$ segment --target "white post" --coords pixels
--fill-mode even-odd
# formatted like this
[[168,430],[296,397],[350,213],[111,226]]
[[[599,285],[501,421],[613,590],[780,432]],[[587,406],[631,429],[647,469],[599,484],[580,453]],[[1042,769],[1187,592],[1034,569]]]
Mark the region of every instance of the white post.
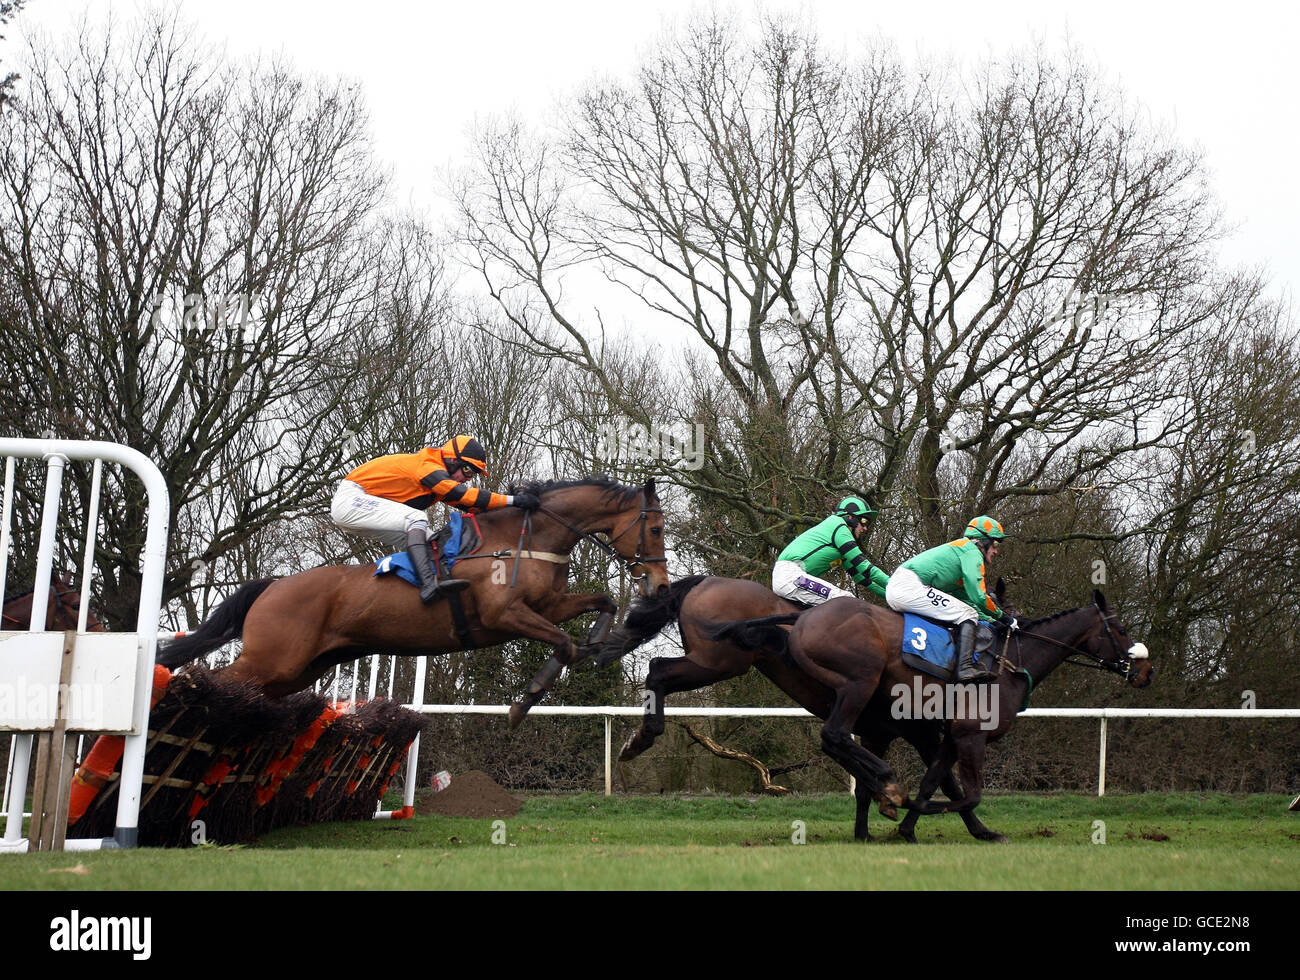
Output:
[[373,701],[375,697],[378,677],[379,655],[372,655],[370,658],[370,669],[368,686],[367,691],[367,701]]
[[91,443],[90,447],[106,447],[103,457],[131,469],[145,486],[148,506],[145,543],[142,554],[142,572],[136,629],[139,646],[137,665],[133,734],[125,739],[114,839],[118,847],[135,847],[138,842],[138,818],[146,750],[158,631],[165,571],[170,505],[167,485],[157,466],[141,453],[128,447]]
[[[404,806],[408,808],[413,807],[417,779],[420,736],[418,732],[408,751],[406,769],[406,782],[404,792]],[[417,712],[424,702],[427,662],[427,657],[421,655],[417,660],[415,684],[412,702]]]
[[0,599],[4,596],[7,574],[7,563],[10,544],[10,527],[12,512],[16,458],[10,455],[6,460],[2,516],[0,516]]
[[84,555],[77,632],[85,633],[89,614],[90,593],[98,518],[102,473],[102,460],[95,458],[93,468],[91,498],[88,510],[87,531]]
[[[45,627],[54,547],[58,520],[58,506],[66,457],[56,453],[45,454],[47,475],[41,527],[29,625],[29,631],[43,631]],[[22,838],[22,826],[33,742],[32,733],[15,733],[12,737],[14,747],[11,761],[9,810],[7,814],[4,841],[11,847],[15,847]]]
[[612,716],[607,714],[604,717],[604,783],[605,793],[607,797],[612,795],[611,750],[611,736]]
[[1100,745],[1099,768],[1098,797],[1104,796],[1105,792],[1106,758],[1107,724],[1107,717],[1103,714],[1100,721]]

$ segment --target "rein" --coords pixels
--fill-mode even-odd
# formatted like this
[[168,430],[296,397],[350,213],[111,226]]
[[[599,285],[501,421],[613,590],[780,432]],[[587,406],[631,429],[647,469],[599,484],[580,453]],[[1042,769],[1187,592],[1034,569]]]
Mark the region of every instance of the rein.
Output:
[[[1103,613],[1099,606],[1095,606],[1108,636],[1117,655],[1116,662],[1104,661],[1088,652],[1040,633],[1016,630],[1017,650],[1020,653],[1020,634],[1050,643],[1068,651],[1074,655],[1085,657],[1088,660],[1077,660],[1070,656],[1063,658],[1062,663],[1115,673],[1127,677],[1132,668],[1131,658],[1127,657],[1121,650],[1108,621],[1110,617]],[[1006,656],[1006,650],[1010,643],[1012,631],[1009,631],[1004,645],[1003,652],[997,659],[1016,673],[1021,673],[1029,678],[1031,691],[1033,686],[1033,680],[1026,669],[1011,662]]]

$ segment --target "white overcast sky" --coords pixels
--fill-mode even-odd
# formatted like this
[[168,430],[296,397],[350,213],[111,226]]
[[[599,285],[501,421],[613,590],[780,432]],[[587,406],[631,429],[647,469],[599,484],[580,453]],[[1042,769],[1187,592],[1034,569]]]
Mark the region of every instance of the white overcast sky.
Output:
[[[831,48],[852,50],[862,39],[880,35],[892,40],[902,53],[976,60],[1042,39],[1058,51],[1069,40],[1160,119],[1171,123],[1182,142],[1202,148],[1228,219],[1239,228],[1222,250],[1228,264],[1266,265],[1278,293],[1290,294],[1300,281],[1300,196],[1296,190],[1300,140],[1300,56],[1300,5],[1244,2],[1216,6],[1100,0],[1072,5],[1037,2],[872,2],[868,0],[768,0],[765,9],[803,12]],[[527,114],[545,112],[558,98],[594,73],[624,74],[661,29],[699,7],[685,0],[641,0],[632,4],[593,0],[344,3],[333,0],[186,0],[179,7],[204,37],[235,57],[260,52],[287,54],[302,71],[353,76],[363,83],[371,111],[378,155],[393,167],[401,203],[427,204],[436,199],[435,169],[462,159],[466,127],[477,117],[511,109]],[[87,7],[85,0],[33,0],[8,29],[11,58],[28,24],[61,35]],[[101,1],[90,5],[92,18],[110,6],[125,20],[141,9],[138,4]],[[758,7],[738,2],[724,6],[746,16]]]

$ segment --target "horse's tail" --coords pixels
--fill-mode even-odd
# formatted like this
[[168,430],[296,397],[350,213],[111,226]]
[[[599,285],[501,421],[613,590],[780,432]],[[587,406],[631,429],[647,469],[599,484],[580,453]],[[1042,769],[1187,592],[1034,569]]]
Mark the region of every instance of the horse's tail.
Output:
[[779,627],[794,624],[802,613],[789,613],[714,625],[706,631],[709,638],[715,641],[728,641],[746,650],[770,649],[780,653],[786,649],[789,633]]
[[251,606],[275,580],[273,577],[247,583],[222,602],[198,628],[184,636],[168,642],[161,646],[156,659],[157,663],[170,669],[184,665],[242,635],[244,622]]
[[709,575],[693,575],[672,583],[667,594],[639,600],[633,604],[623,625],[613,631],[602,645],[595,658],[596,667],[601,667],[622,657],[658,634],[670,623],[677,620],[684,600],[687,594]]

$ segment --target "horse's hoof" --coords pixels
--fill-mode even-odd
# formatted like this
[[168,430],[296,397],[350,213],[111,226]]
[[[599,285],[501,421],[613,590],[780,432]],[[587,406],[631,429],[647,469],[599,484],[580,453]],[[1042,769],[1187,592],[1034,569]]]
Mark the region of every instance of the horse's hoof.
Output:
[[526,716],[531,706],[528,702],[520,701],[512,704],[509,710],[508,717],[508,726],[510,730],[516,729]]
[[899,835],[907,844],[918,845],[917,837],[912,833],[906,833],[900,830]]
[[994,833],[994,834],[984,839],[988,840],[989,842],[1003,844],[1009,844],[1010,842],[1007,837],[999,833]]
[[899,821],[898,808],[891,802],[882,798],[878,803],[878,811],[889,820],[894,821]]
[[637,735],[635,732],[625,743],[618,757],[618,761],[623,762],[627,762],[641,754],[643,749],[637,745]]
[[907,799],[905,794],[901,788],[895,783],[890,783],[885,785],[881,794],[882,802],[887,801],[895,807],[907,807]]

